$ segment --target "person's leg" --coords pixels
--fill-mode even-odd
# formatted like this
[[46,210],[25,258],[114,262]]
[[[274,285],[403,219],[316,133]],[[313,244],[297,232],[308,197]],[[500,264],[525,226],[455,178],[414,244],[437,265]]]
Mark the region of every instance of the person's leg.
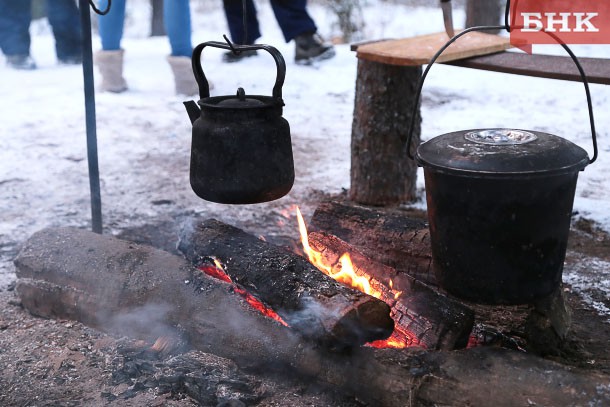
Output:
[[191,24],[189,4],[189,0],[164,0],[164,22],[171,48],[171,56],[185,56],[190,57],[192,52],[191,33]]
[[243,8],[241,0],[223,0],[224,9],[232,41],[237,44],[245,44],[250,45],[254,43],[261,35],[255,7],[253,0],[246,0],[246,6],[247,22],[246,26],[247,32],[247,39],[245,36],[243,24]]
[[308,13],[306,9],[307,0],[271,0],[271,4],[276,18],[285,38],[286,42],[293,40],[295,41],[295,59],[296,63],[306,65],[318,61],[327,59],[333,57],[335,54],[334,48],[330,45],[324,43],[320,37],[316,34],[317,30],[315,23]]
[[164,0],[164,22],[171,48],[171,55],[166,58],[173,72],[176,94],[187,95],[195,95],[198,91],[198,87],[193,75],[191,60],[192,51],[191,34],[191,26],[189,0]]
[[0,47],[6,56],[8,64],[14,68],[25,69],[34,69],[36,66],[30,55],[30,42],[29,27],[31,20],[31,5],[30,1],[0,0]]
[[289,42],[299,35],[301,34],[310,33],[312,34],[318,32],[315,23],[306,10],[307,0],[271,0],[271,5],[277,21],[283,33],[286,42]]
[[74,0],[46,0],[46,7],[47,17],[54,33],[57,57],[60,62],[67,63],[82,63],[82,36],[78,9]]
[[[110,10],[107,15],[99,16],[98,20],[99,24],[99,33],[101,38],[102,50],[121,50],[121,41],[123,34],[123,30],[125,15],[126,0],[112,0]],[[108,0],[100,0],[97,7],[101,10],[105,10],[108,4]]]
[[[125,0],[112,0],[110,10],[107,15],[99,16],[99,30],[102,46],[102,50],[98,51],[95,56],[95,62],[99,69],[102,79],[99,90],[117,93],[127,90],[127,84],[122,74],[123,68],[123,60],[124,52],[121,48],[121,41],[123,33],[123,29],[125,13]],[[99,0],[98,8],[102,10],[106,9],[108,4],[108,0]]]

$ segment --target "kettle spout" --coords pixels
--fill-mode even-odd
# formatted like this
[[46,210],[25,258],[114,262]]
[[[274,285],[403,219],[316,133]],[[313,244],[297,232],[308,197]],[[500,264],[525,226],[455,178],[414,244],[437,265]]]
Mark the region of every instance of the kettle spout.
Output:
[[192,101],[187,101],[183,102],[189,117],[192,124],[194,124],[195,120],[200,117],[200,112],[201,112],[198,106],[197,107],[197,103],[191,100]]

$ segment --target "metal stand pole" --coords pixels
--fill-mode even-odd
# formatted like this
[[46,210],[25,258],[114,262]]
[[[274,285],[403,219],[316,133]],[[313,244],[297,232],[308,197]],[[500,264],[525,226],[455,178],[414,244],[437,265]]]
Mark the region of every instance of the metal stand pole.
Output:
[[87,152],[91,200],[92,232],[102,234],[102,224],[101,199],[97,147],[96,124],[95,99],[93,75],[93,63],[90,13],[88,0],[79,0],[82,36],[83,69],[85,105],[87,144]]

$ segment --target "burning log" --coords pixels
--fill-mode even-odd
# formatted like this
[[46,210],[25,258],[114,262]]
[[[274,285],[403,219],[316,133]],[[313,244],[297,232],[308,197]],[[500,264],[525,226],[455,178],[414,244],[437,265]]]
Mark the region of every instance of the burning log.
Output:
[[321,232],[310,232],[309,237],[309,243],[313,249],[320,253],[326,263],[334,266],[338,264],[342,255],[347,252],[351,259],[355,273],[366,278],[379,297],[392,307],[392,316],[400,333],[407,337],[408,345],[420,345],[428,349],[451,349],[462,348],[466,346],[474,324],[474,312],[460,303],[438,293],[406,274],[398,274],[395,269],[370,259],[336,236]]
[[214,257],[222,263],[224,271],[232,281],[259,299],[278,314],[288,325],[308,338],[346,345],[360,344],[389,337],[394,328],[389,306],[382,301],[340,284],[322,273],[302,257],[270,244],[237,228],[215,220],[206,220],[184,234],[178,247],[193,264],[200,266],[208,257]]
[[[408,281],[410,276],[439,291],[433,269],[428,224],[422,219],[410,216],[407,211],[388,208],[372,208],[348,202],[331,201],[319,205],[311,220],[312,229],[336,236],[373,261],[381,263],[395,270],[397,276],[404,276]],[[569,308],[559,290],[544,298],[538,300],[531,304],[530,314],[525,325],[525,334],[528,344],[528,349],[542,355],[553,354],[565,340],[570,323]],[[485,313],[485,306],[468,304],[477,308],[477,314]],[[400,282],[400,278],[395,278],[394,282]],[[488,324],[492,321],[481,320]]]
[[387,349],[357,348],[350,353],[331,353],[303,340],[285,327],[253,310],[241,298],[227,289],[227,285],[195,270],[182,258],[154,249],[77,229],[58,228],[40,231],[28,240],[15,262],[19,279],[16,289],[25,307],[37,316],[74,319],[123,335],[133,335],[138,321],[140,333],[153,337],[162,331],[179,327],[195,349],[233,360],[241,369],[262,374],[274,372],[333,387],[375,406],[436,405],[468,406],[499,405],[607,405],[610,401],[607,375],[568,369],[558,364],[518,352],[483,347],[453,352],[431,352]]
[[320,203],[311,220],[311,230],[323,231],[338,237],[352,246],[368,257],[393,268],[399,273],[406,273],[424,283],[436,286],[436,280],[433,271],[429,232],[427,224],[425,220],[407,216],[404,211],[385,208],[370,208],[348,202],[332,202]]

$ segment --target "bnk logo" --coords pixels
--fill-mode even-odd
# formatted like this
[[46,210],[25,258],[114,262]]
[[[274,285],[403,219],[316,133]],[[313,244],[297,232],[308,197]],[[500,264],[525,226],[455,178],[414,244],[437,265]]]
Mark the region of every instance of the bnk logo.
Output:
[[610,0],[516,0],[511,3],[510,17],[511,21],[511,30],[510,39],[512,44],[530,53],[532,44],[555,44],[561,42],[568,44],[610,44]]

